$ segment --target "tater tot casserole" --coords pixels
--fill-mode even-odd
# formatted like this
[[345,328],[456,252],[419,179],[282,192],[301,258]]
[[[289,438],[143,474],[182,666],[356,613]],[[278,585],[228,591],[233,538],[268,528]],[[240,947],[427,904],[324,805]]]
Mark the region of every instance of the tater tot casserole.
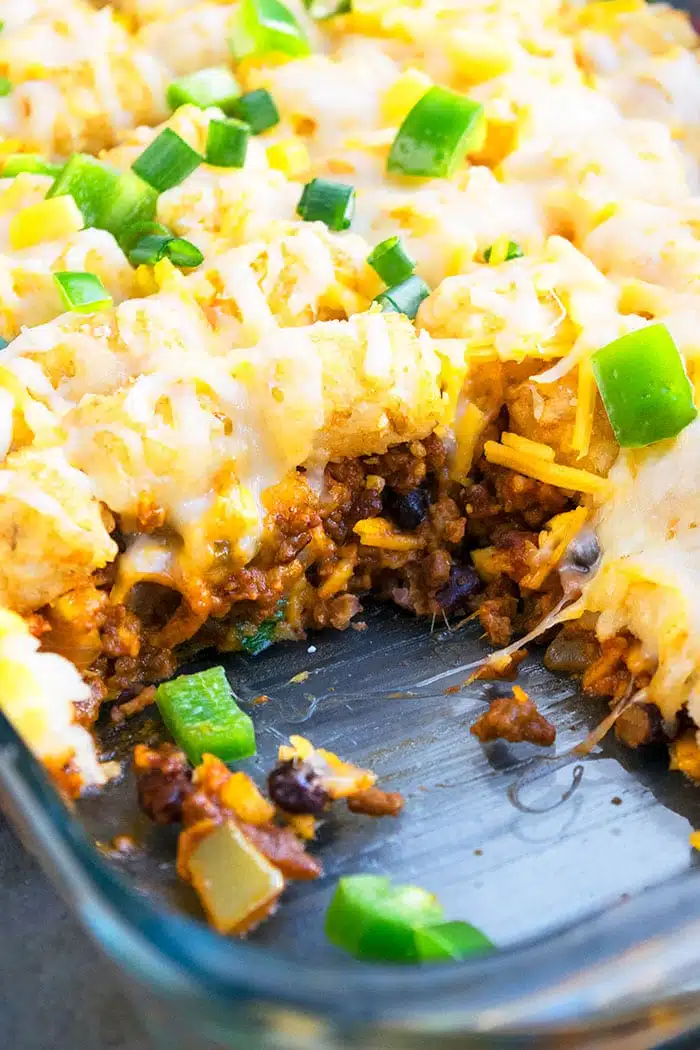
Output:
[[[700,147],[700,50],[691,18],[667,4],[630,0],[254,0],[112,0],[0,0],[0,707],[69,798],[105,784],[115,770],[102,759],[92,728],[107,702],[122,719],[155,700],[175,745],[135,750],[142,806],[156,820],[182,822],[177,869],[196,888],[215,927],[243,934],[272,911],[288,878],[314,878],[321,868],[305,847],[326,807],[341,798],[357,812],[395,816],[403,800],[377,788],[374,775],[298,736],[283,746],[266,795],[229,763],[255,749],[252,727],[220,669],[172,679],[196,650],[248,651],[355,625],[366,596],[390,601],[431,623],[478,621],[488,642],[484,674],[512,678],[527,642],[544,638],[546,667],[579,676],[583,695],[608,698],[616,735],[630,747],[667,743],[673,767],[700,781]],[[529,697],[518,688],[473,729],[481,739],[554,740]],[[410,950],[431,957],[424,931]]]

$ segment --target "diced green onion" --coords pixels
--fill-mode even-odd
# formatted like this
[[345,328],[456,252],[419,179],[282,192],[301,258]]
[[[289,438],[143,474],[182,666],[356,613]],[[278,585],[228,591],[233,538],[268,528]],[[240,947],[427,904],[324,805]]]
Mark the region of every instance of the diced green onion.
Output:
[[206,148],[206,163],[215,166],[229,168],[240,168],[244,167],[250,133],[250,126],[239,120],[231,119],[226,121],[212,120],[209,125]]
[[192,765],[199,764],[204,753],[210,753],[226,762],[248,757],[257,753],[253,724],[249,716],[239,708],[223,668],[219,666],[195,674],[182,676],[157,686],[156,701],[164,722],[177,743],[185,752]]
[[326,916],[325,930],[330,942],[361,959],[394,962],[416,962],[420,960],[415,941],[416,929],[442,921],[443,909],[435,897],[420,887],[409,885],[393,886],[387,877],[355,874],[340,879]]
[[50,162],[38,154],[13,153],[8,155],[5,161],[2,172],[2,177],[12,177],[25,172],[36,174],[56,176],[61,172],[63,165]]
[[591,358],[591,366],[607,413],[620,447],[642,447],[675,436],[696,418],[698,413],[693,401],[693,389],[687,374],[683,359],[668,329],[662,324],[654,324],[633,331],[598,350]]
[[260,56],[275,52],[295,57],[311,54],[310,44],[303,30],[290,10],[278,0],[241,0],[233,21],[229,38],[229,46],[237,61],[250,56]]
[[163,192],[182,183],[203,161],[201,155],[191,147],[171,128],[165,128],[160,133],[132,164],[132,169],[142,179],[159,192]]
[[175,267],[186,268],[194,268],[202,263],[204,258],[203,254],[198,247],[191,242],[184,238],[176,237],[172,237],[165,247],[165,257],[169,259]]
[[128,257],[131,251],[137,243],[147,236],[152,235],[161,235],[167,238],[171,238],[175,235],[164,225],[154,221],[146,221],[133,224],[128,226],[121,231],[118,240],[123,252]]
[[415,262],[405,251],[397,235],[386,239],[376,246],[366,260],[388,287],[399,284],[411,276],[415,268]]
[[149,265],[154,265],[163,258],[167,258],[177,267],[192,268],[200,265],[204,258],[202,253],[196,246],[186,239],[177,237],[164,228],[153,232],[147,232],[133,243],[126,253],[129,260],[135,267],[142,264]]
[[306,221],[322,221],[331,231],[342,231],[350,228],[355,208],[355,190],[353,186],[320,178],[315,178],[305,185],[296,212]]
[[0,75],[0,97],[5,97],[9,95],[12,91],[12,84],[10,80],[6,77]]
[[[511,240],[508,241],[504,261],[511,261],[515,259],[522,258],[524,254],[518,243]],[[483,255],[484,260],[487,264],[491,261],[493,246],[490,246],[484,250]]]
[[380,305],[383,311],[400,313],[412,319],[416,317],[419,308],[424,299],[430,295],[430,288],[420,277],[414,274],[395,286],[389,288],[384,292],[375,297],[374,301]]
[[102,208],[98,215],[96,225],[107,230],[118,238],[123,230],[135,224],[152,220],[156,212],[158,195],[157,191],[132,171],[127,171],[118,176],[106,194]]
[[47,194],[47,198],[67,195],[71,195],[82,212],[87,228],[96,226],[107,201],[113,192],[118,179],[118,173],[90,155],[77,153],[73,155],[59,173]]
[[332,17],[342,14],[350,12],[352,8],[351,0],[304,0],[304,5],[310,16],[317,21],[324,21]]
[[240,96],[233,107],[234,115],[247,124],[253,134],[258,135],[279,123],[280,116],[273,98],[266,89],[257,89]]
[[494,946],[487,936],[467,922],[453,921],[419,928],[415,932],[415,945],[417,954],[421,962],[457,960],[492,950]]
[[482,105],[443,87],[433,86],[419,100],[408,113],[400,127],[391,147],[386,167],[390,173],[421,177],[450,177],[462,162],[467,152],[482,146],[485,133],[485,119]]
[[283,605],[276,609],[272,617],[268,618],[251,630],[247,624],[243,623],[234,625],[236,639],[244,650],[251,655],[257,655],[274,644],[278,623],[285,618]]
[[167,103],[173,111],[183,104],[192,104],[202,109],[217,107],[228,113],[241,92],[240,86],[231,71],[224,66],[200,70],[172,81],[167,90]]
[[127,254],[130,263],[135,266],[142,265],[154,265],[165,256],[165,249],[173,238],[170,232],[164,234],[154,233],[143,235],[130,249]]
[[54,272],[54,279],[66,309],[71,311],[89,313],[108,308],[112,305],[112,299],[97,275],[87,272],[64,272]]

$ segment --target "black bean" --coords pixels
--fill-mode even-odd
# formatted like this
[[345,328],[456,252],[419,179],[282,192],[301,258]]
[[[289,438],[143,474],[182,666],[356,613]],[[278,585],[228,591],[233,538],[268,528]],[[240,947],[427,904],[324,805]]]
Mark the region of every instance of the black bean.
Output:
[[600,549],[597,538],[594,532],[586,529],[572,540],[564,556],[564,563],[574,569],[587,572],[595,566],[600,556]]
[[384,509],[399,528],[408,531],[415,530],[426,518],[429,507],[429,496],[426,490],[422,488],[416,488],[406,493],[401,493],[387,487],[383,494]]
[[329,803],[329,797],[316,772],[306,763],[295,760],[288,760],[281,763],[272,770],[268,777],[268,790],[271,799],[279,808],[289,813],[319,815],[326,809]]
[[452,565],[448,581],[436,593],[435,597],[441,608],[446,612],[450,612],[462,607],[471,596],[479,591],[481,587],[481,580],[473,567],[466,565]]

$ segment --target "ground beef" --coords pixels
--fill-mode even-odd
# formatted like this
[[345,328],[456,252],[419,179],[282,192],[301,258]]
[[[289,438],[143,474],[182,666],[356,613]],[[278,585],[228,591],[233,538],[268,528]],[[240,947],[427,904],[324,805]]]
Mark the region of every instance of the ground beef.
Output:
[[154,750],[141,745],[136,746],[134,753],[134,765],[136,773],[138,799],[140,807],[147,816],[157,824],[182,823],[184,802],[192,792],[192,771],[184,753],[171,744],[167,743]]
[[[219,543],[207,581],[191,581],[190,602],[172,589],[146,583],[133,588],[125,605],[110,606],[106,597],[109,584],[105,575],[104,590],[92,588],[99,599],[100,623],[95,620],[91,672],[112,697],[123,695],[129,703],[142,687],[170,676],[177,666],[179,647],[188,642],[189,650],[212,646],[236,647],[236,623],[254,627],[285,612],[279,631],[287,638],[302,637],[306,628],[346,628],[361,609],[361,596],[366,593],[388,598],[419,616],[433,617],[476,612],[491,643],[504,646],[530,617],[551,606],[550,598],[521,596],[516,583],[530,571],[537,544],[536,528],[547,518],[573,503],[566,493],[480,460],[475,467],[475,482],[463,487],[449,478],[446,450],[436,435],[395,447],[382,454],[327,464],[320,500],[309,487],[292,479],[279,486],[271,500],[269,525],[257,556],[245,567],[236,567],[228,543]],[[408,549],[397,550],[360,544],[354,527],[359,520],[384,516],[400,531],[418,541]],[[469,557],[473,546],[495,545],[500,575],[483,589]],[[157,519],[157,508],[143,508],[144,528]]]
[[515,584],[505,576],[490,582],[486,587],[483,600],[479,602],[478,613],[480,622],[490,642],[499,648],[509,644],[513,633],[514,622],[518,609],[517,589]]
[[303,844],[290,829],[271,824],[260,826],[240,823],[241,829],[257,849],[288,878],[299,880],[309,880],[317,878],[323,873],[320,863],[305,851]]
[[556,729],[538,710],[535,704],[524,691],[515,686],[512,696],[498,697],[492,701],[487,712],[480,716],[471,728],[471,733],[479,738],[482,743],[502,739],[512,743],[529,742],[539,746],[548,747],[554,743],[556,736]]
[[493,544],[494,530],[500,525],[505,525],[521,530],[538,530],[553,516],[576,505],[576,497],[566,491],[517,473],[507,468],[489,463],[483,457],[475,466],[476,482],[465,490],[465,504],[468,521],[468,534],[480,545]]
[[352,812],[376,817],[391,816],[398,816],[404,807],[405,801],[402,795],[398,792],[386,792],[379,788],[373,786],[348,797],[347,802],[348,809]]
[[524,524],[529,528],[540,528],[553,516],[564,511],[572,502],[572,496],[563,490],[505,468],[496,466],[492,468],[496,495],[505,514],[520,516]]

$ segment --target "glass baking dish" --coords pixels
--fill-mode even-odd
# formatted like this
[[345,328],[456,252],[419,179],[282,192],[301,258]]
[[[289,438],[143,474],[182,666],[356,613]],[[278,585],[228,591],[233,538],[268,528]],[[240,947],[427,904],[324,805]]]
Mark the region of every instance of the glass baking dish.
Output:
[[[72,909],[122,977],[156,1046],[176,1050],[390,1050],[469,1048],[476,1050],[646,1050],[700,1029],[700,860],[687,843],[690,829],[700,826],[700,791],[668,768],[667,754],[627,752],[611,737],[583,762],[583,777],[569,799],[574,764],[543,761],[529,745],[479,745],[468,729],[492,694],[489,682],[461,687],[485,649],[474,628],[436,629],[385,607],[367,614],[367,630],[314,636],[307,645],[282,645],[255,658],[238,655],[199,660],[188,671],[223,662],[243,702],[267,693],[269,702],[252,708],[260,752],[247,768],[259,776],[272,764],[280,739],[296,731],[378,772],[382,785],[407,796],[406,812],[396,821],[336,815],[323,827],[317,852],[327,873],[318,883],[291,885],[277,914],[248,941],[222,939],[204,925],[189,890],[174,877],[174,833],[153,828],[137,812],[131,774],[68,810],[37,763],[0,712],[0,804]],[[386,873],[437,892],[449,917],[473,920],[500,946],[495,954],[465,963],[415,968],[362,965],[334,950],[323,938],[323,914],[338,875],[357,871]],[[544,671],[536,648],[517,678],[557,727],[556,755],[565,755],[600,719],[607,708],[580,699],[574,683]],[[106,722],[101,728],[106,752],[126,757],[131,741],[158,739],[163,730],[150,710],[118,731]],[[126,831],[144,846],[133,855],[118,855],[105,846]],[[700,15],[699,3],[677,5]],[[691,1034],[686,1049],[700,1044]]]
[[[486,681],[455,690],[484,649],[474,627],[438,630],[385,607],[369,610],[366,630],[315,636],[310,645],[286,644],[254,658],[237,655],[223,658],[243,702],[265,692],[272,699],[253,708],[260,753],[248,768],[259,775],[271,765],[280,738],[296,731],[378,771],[384,785],[407,795],[406,812],[395,822],[348,815],[328,820],[316,851],[327,869],[324,880],[290,887],[279,912],[247,942],[225,940],[206,928],[173,872],[174,840],[170,829],[152,829],[138,814],[130,774],[69,812],[6,721],[0,721],[0,797],[13,822],[87,929],[124,976],[156,1043],[174,1050],[336,1048],[491,1047],[651,1047],[700,1023],[700,881],[687,835],[700,820],[700,792],[667,768],[665,756],[630,753],[610,741],[583,762],[584,776],[570,799],[560,801],[572,782],[572,766],[543,762],[529,745],[479,745],[468,729],[494,688]],[[482,927],[500,947],[498,953],[472,962],[414,969],[356,963],[325,943],[322,916],[338,874],[381,871],[438,893],[450,918],[467,918]],[[603,708],[577,698],[575,684],[544,671],[535,652],[518,678],[558,727],[557,754],[563,754],[600,720]],[[107,753],[126,754],[133,739],[151,740],[161,732],[156,714],[149,711],[119,730],[104,723],[102,738]],[[145,848],[125,857],[105,849],[116,833],[132,833]],[[507,788],[520,781],[519,802],[528,812],[513,807]]]

